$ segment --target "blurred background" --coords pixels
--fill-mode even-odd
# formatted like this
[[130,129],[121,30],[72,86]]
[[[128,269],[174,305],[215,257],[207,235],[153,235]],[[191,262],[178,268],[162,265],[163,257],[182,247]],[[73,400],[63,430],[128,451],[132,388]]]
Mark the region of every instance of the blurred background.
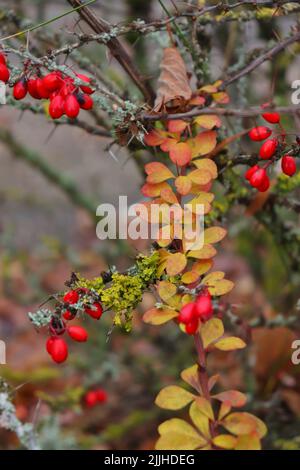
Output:
[[[44,114],[21,110],[14,106],[0,106],[0,337],[7,344],[7,365],[0,365],[0,376],[10,384],[17,415],[21,422],[33,422],[42,449],[152,449],[157,436],[157,424],[170,415],[153,405],[157,392],[165,385],[179,381],[180,371],[194,362],[195,354],[190,340],[171,324],[159,328],[142,324],[141,313],[154,304],[151,295],[145,294],[143,302],[135,316],[133,331],[128,334],[116,329],[109,335],[112,319],[109,313],[96,324],[86,321],[91,340],[83,346],[76,344],[67,363],[61,366],[54,365],[45,351],[45,337],[35,331],[28,319],[27,313],[35,310],[52,293],[63,290],[71,271],[77,271],[90,278],[113,264],[121,270],[131,265],[137,251],[147,251],[147,244],[130,242],[128,249],[116,243],[97,240],[95,230],[95,209],[102,202],[117,204],[119,194],[127,195],[129,204],[141,200],[139,189],[143,182],[143,163],[152,157],[142,148],[130,150],[111,143],[113,138],[93,135],[78,126],[56,125]],[[264,200],[250,198],[246,205],[232,204],[222,218],[222,224],[229,228],[229,235],[219,250],[215,267],[226,272],[226,277],[235,282],[235,288],[226,299],[234,306],[226,321],[234,332],[252,341],[244,353],[215,353],[209,364],[211,373],[220,373],[220,386],[245,391],[249,394],[249,408],[267,421],[270,432],[264,443],[266,448],[300,448],[300,368],[291,363],[291,344],[300,334],[297,305],[300,294],[300,244],[299,215],[286,207],[261,210]],[[232,71],[256,50],[268,46],[287,34],[297,20],[297,14],[257,20],[254,15],[243,21],[204,25],[199,33],[203,50],[208,49],[211,82]],[[297,49],[291,47],[228,90],[234,106],[259,105],[273,97],[277,105],[290,105],[291,83],[299,78],[300,60]],[[10,35],[28,24],[34,24],[56,16],[70,8],[69,2],[36,0],[0,0],[0,37]],[[60,58],[61,62],[81,64],[83,56],[112,87],[131,99],[142,102],[138,92],[103,45],[91,44],[81,48],[77,56]],[[156,84],[163,47],[170,43],[166,31],[141,36],[131,34],[121,38],[134,63]],[[165,14],[159,1],[118,0],[113,2],[97,0],[91,8],[109,23],[124,23],[140,18],[148,22]],[[29,34],[29,46],[44,53],[55,44],[73,41],[73,33],[89,30],[73,13]],[[107,401],[90,410],[82,400],[84,392],[99,386],[107,392]],[[0,428],[0,449],[17,449],[20,445],[14,434]],[[227,119],[223,122],[230,134],[252,125],[252,120]],[[230,146],[231,156],[255,151],[244,138]],[[99,124],[109,131],[111,123],[100,110],[97,116],[83,115],[82,121]],[[236,186],[247,186],[242,177],[245,167],[237,168],[228,175]],[[300,132],[298,119],[284,118],[284,124],[295,133]],[[217,204],[226,204],[223,186],[216,184]],[[170,11],[194,3],[164,1]],[[292,197],[298,199],[299,191],[296,184]],[[19,46],[20,42],[12,40],[12,46]],[[251,336],[248,324],[253,326]]]

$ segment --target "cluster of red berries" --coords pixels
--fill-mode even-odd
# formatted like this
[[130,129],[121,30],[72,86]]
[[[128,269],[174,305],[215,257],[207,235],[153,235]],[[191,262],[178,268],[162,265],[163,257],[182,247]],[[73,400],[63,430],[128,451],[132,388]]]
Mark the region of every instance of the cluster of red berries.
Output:
[[84,403],[87,407],[92,408],[97,405],[101,403],[105,403],[107,400],[107,393],[101,388],[96,388],[98,389],[89,390],[84,396]]
[[[259,151],[259,155],[262,160],[268,160],[263,166],[255,165],[247,170],[245,177],[250,183],[252,187],[256,188],[259,192],[264,192],[268,190],[270,186],[270,180],[267,173],[267,169],[274,160],[275,155],[278,148],[282,149],[285,145],[285,132],[281,129],[278,137],[269,139],[272,133],[271,129],[265,126],[259,126],[251,129],[248,135],[252,141],[265,141],[262,145]],[[289,176],[293,176],[296,171],[296,165],[295,158],[288,154],[282,156],[281,161],[281,166],[283,173]],[[262,114],[263,119],[272,124],[280,124],[280,115],[276,112],[268,112]]]
[[[64,75],[59,71],[49,73],[43,76],[39,70],[33,74],[28,72],[28,67],[25,66],[22,78],[14,84],[13,91],[13,95],[16,100],[23,100],[28,93],[33,99],[45,99],[50,101],[49,108],[49,114],[54,119],[58,119],[64,115],[72,119],[77,117],[81,109],[88,110],[92,109],[93,105],[93,100],[90,95],[94,92],[90,85],[90,78],[80,73],[76,73],[76,77],[87,84],[78,86],[74,83],[74,79]],[[5,56],[0,53],[0,81],[7,83],[9,79],[10,75]]]
[[190,302],[184,305],[181,310],[178,317],[178,322],[184,324],[186,333],[190,335],[194,335],[197,331],[201,322],[205,322],[211,318],[213,314],[213,309],[211,297],[208,291],[204,291],[206,292],[201,293],[194,302]]
[[[88,289],[79,289],[75,290],[71,290],[65,294],[63,298],[64,308],[62,318],[54,315],[51,320],[49,329],[50,335],[46,343],[46,349],[55,363],[62,363],[68,358],[68,346],[65,340],[61,337],[64,333],[68,334],[70,338],[77,342],[86,342],[88,338],[88,334],[84,327],[74,325],[70,326],[66,326],[66,321],[71,321],[76,317],[77,313],[76,304],[79,302],[81,294],[87,294]],[[91,317],[98,320],[102,316],[103,310],[101,305],[99,302],[95,302],[90,306],[84,306],[84,312]]]

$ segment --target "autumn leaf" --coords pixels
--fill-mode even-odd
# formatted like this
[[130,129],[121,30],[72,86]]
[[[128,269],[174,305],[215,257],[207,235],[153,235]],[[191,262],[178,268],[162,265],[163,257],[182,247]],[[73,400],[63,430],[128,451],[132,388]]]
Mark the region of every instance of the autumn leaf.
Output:
[[218,171],[217,166],[214,161],[208,158],[200,158],[202,159],[197,159],[193,160],[193,164],[199,169],[201,169],[210,172],[213,179],[217,178],[218,174]]
[[186,272],[182,275],[181,280],[183,284],[191,284],[195,282],[199,279],[199,274],[195,271],[190,271]]
[[187,262],[185,255],[182,253],[177,253],[173,254],[170,254],[167,261],[166,270],[168,275],[170,276],[174,276],[180,273],[185,269]]
[[227,337],[220,340],[214,344],[215,347],[220,350],[225,351],[230,351],[238,349],[242,349],[246,347],[246,343],[241,339],[237,337]]
[[188,125],[188,123],[182,120],[169,120],[167,125],[168,129],[169,132],[174,133],[180,133],[184,131]]
[[166,308],[160,308],[162,309],[155,308],[153,308],[144,313],[143,317],[143,321],[146,323],[153,325],[161,325],[169,321],[177,316],[178,316],[178,312],[174,310]]
[[161,281],[158,283],[157,290],[159,295],[162,300],[167,303],[170,299],[172,297],[176,294],[177,290],[176,286],[172,283],[168,281]]
[[182,419],[174,418],[164,422],[158,427],[158,431],[160,435],[160,437],[156,444],[155,449],[158,450],[193,450],[206,445],[207,443],[205,439],[188,423]]
[[156,197],[160,196],[161,190],[165,188],[168,188],[169,186],[166,182],[162,182],[157,184],[146,183],[142,186],[141,191],[142,194],[146,197]]
[[189,384],[192,388],[196,389],[200,394],[201,392],[201,386],[199,380],[198,370],[198,366],[199,365],[195,364],[194,365],[187,368],[181,372],[181,376],[182,380]]
[[221,126],[221,122],[220,118],[216,115],[200,115],[194,119],[194,123],[205,129],[210,130],[214,128],[215,127],[219,127]]
[[224,332],[224,328],[223,324],[221,320],[217,318],[212,318],[202,325],[202,327],[200,331],[200,335],[202,340],[203,346],[205,349],[211,344],[215,341],[223,336]]
[[159,111],[162,107],[172,101],[177,100],[185,102],[190,100],[192,96],[192,91],[190,86],[185,64],[177,48],[173,47],[165,48],[163,52],[163,57],[160,66],[161,72],[158,81],[158,89],[154,107],[154,111]]
[[175,164],[181,167],[187,165],[191,160],[192,156],[192,152],[190,147],[187,143],[183,142],[179,142],[171,146],[169,154],[170,158],[174,164]]
[[214,286],[215,284],[215,283],[224,278],[225,274],[224,272],[220,271],[216,271],[209,274],[202,279],[202,283],[208,286]]
[[234,449],[237,443],[237,438],[233,436],[224,434],[222,436],[221,434],[213,438],[213,444],[217,446],[218,447],[229,450],[232,449]]
[[214,420],[214,415],[212,407],[210,403],[206,398],[202,397],[196,397],[195,400],[195,402],[198,406],[199,411],[211,420]]
[[217,140],[217,135],[216,131],[204,131],[199,134],[194,138],[189,140],[192,150],[192,157],[193,159],[197,157],[207,155],[208,153],[212,152],[215,147],[216,147]]
[[188,177],[193,183],[201,185],[205,185],[211,181],[212,177],[211,173],[209,171],[202,169],[197,169],[189,173]]
[[209,418],[203,413],[201,409],[201,405],[195,401],[191,404],[189,412],[192,421],[196,427],[203,436],[205,438],[209,440],[211,439],[211,436],[209,424]]
[[175,179],[175,186],[177,190],[178,193],[184,196],[188,194],[192,186],[192,183],[189,177],[187,176],[180,176]]
[[213,285],[209,284],[208,290],[211,295],[216,296],[220,296],[224,295],[228,293],[233,289],[234,285],[235,284],[231,281],[226,279],[222,279],[218,281],[215,281]]
[[212,397],[222,402],[226,402],[230,403],[231,406],[236,407],[241,407],[245,405],[247,401],[247,399],[246,395],[238,391],[234,390],[229,390],[217,394]]
[[144,135],[144,143],[149,146],[157,146],[163,143],[163,142],[166,138],[165,134],[162,131],[154,129]]
[[205,243],[212,244],[216,243],[220,241],[226,236],[227,232],[224,228],[220,227],[210,227],[204,231],[204,239]]
[[163,409],[176,410],[180,409],[184,407],[192,401],[195,397],[194,395],[184,389],[180,387],[171,385],[166,387],[160,391],[155,400],[156,405]]
[[174,204],[179,204],[177,197],[171,188],[172,187],[166,187],[161,190],[161,198],[166,202],[169,204],[173,205]]
[[242,435],[238,436],[237,441],[235,446],[235,450],[261,450],[261,443],[259,438],[256,432],[246,435]]
[[175,178],[175,177],[171,171],[163,164],[159,162],[152,162],[145,165],[145,170],[148,176],[147,177],[147,182],[153,184],[161,183],[162,182],[170,178]]
[[192,267],[192,270],[197,272],[199,275],[203,275],[204,274],[211,269],[213,265],[213,261],[210,259],[204,259],[195,262]]
[[260,419],[253,415],[249,413],[245,412],[236,412],[231,414],[224,418],[222,422],[222,426],[226,429],[233,434],[238,436],[243,435],[249,434],[255,432],[260,438],[264,437],[267,432],[267,429],[265,425]]

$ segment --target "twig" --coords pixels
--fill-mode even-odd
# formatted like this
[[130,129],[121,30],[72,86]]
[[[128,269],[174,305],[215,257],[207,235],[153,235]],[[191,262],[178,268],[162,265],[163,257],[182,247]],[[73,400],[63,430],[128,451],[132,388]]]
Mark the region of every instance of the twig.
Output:
[[[147,102],[151,103],[154,99],[154,93],[148,82],[141,76],[124,48],[117,38],[109,38],[106,44],[112,54],[128,74],[140,90]],[[87,7],[83,7],[78,12],[80,16],[91,28],[96,33],[109,33],[111,26],[95,15],[91,9]],[[67,0],[73,7],[77,7],[82,4],[80,0]]]

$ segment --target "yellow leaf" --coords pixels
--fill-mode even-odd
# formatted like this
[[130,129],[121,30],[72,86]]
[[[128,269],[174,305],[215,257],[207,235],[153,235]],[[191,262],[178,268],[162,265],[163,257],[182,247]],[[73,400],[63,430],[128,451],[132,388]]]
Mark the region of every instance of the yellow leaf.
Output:
[[215,93],[219,90],[215,84],[213,85],[207,85],[203,86],[198,90],[201,92],[210,93],[208,94]]
[[141,193],[146,197],[156,197],[160,196],[161,190],[170,186],[165,182],[163,182],[161,183],[155,184],[147,183],[143,185],[141,189]]
[[220,340],[214,344],[215,347],[220,350],[225,351],[230,351],[238,349],[242,349],[246,347],[246,343],[241,339],[237,337],[228,337]]
[[191,158],[197,158],[197,157],[206,155],[212,151],[216,147],[217,139],[216,141],[217,135],[216,131],[204,131],[199,134],[194,138],[189,140],[189,142],[191,146]]
[[205,243],[213,244],[218,242],[222,240],[226,235],[226,233],[227,233],[225,229],[221,227],[210,227],[204,231],[204,237]]
[[242,435],[237,438],[237,441],[235,446],[235,450],[261,450],[261,445],[260,440],[256,433],[254,432],[248,435]]
[[178,200],[175,194],[171,188],[170,187],[166,187],[161,189],[161,193],[160,194],[162,199],[166,202],[170,204],[179,204]]
[[224,295],[231,291],[233,289],[234,285],[234,283],[232,281],[224,279],[217,281],[215,281],[214,285],[213,285],[208,288],[209,292],[212,296],[219,296]]
[[220,118],[216,115],[200,115],[194,119],[194,123],[208,130],[210,130],[214,128],[215,127],[219,127],[221,126],[221,122]]
[[218,281],[224,278],[225,274],[225,273],[220,271],[216,271],[209,274],[203,278],[202,283],[208,286],[214,285],[216,281]]
[[161,183],[162,182],[170,178],[174,178],[174,176],[172,172],[167,168],[167,166],[159,162],[152,162],[145,165],[145,170],[148,176],[147,177],[147,182],[153,184]]
[[159,426],[158,430],[161,436],[157,442],[155,446],[156,450],[193,450],[206,445],[206,440],[201,436],[197,432],[192,426],[183,420],[177,418],[173,418],[163,423]]
[[168,303],[168,300],[175,295],[177,291],[177,287],[172,283],[168,281],[161,281],[158,283],[157,290],[160,297],[164,302]]
[[182,388],[177,386],[167,386],[159,392],[157,396],[155,401],[156,405],[163,409],[176,410],[180,409],[184,407],[194,399],[194,395]]
[[202,159],[197,159],[193,161],[193,164],[199,169],[205,170],[210,172],[212,176],[213,179],[217,178],[218,174],[218,171],[217,166],[214,161],[209,158],[200,158]]
[[208,417],[204,414],[202,412],[200,406],[197,402],[194,401],[191,405],[190,408],[189,413],[192,420],[194,424],[200,432],[206,439],[210,439],[211,437]]
[[167,261],[166,270],[168,275],[170,276],[174,276],[180,273],[185,269],[187,262],[187,260],[184,254],[180,253],[176,253],[170,255]]
[[188,179],[191,181],[196,184],[203,185],[205,185],[211,181],[212,177],[210,172],[206,170],[201,169],[197,169],[188,174]]
[[220,421],[230,412],[232,407],[231,406],[229,402],[222,402],[219,412],[218,416],[218,420]]
[[213,420],[214,420],[214,415],[212,407],[210,403],[206,398],[202,397],[196,397],[195,400],[199,408],[199,411],[210,419]]
[[184,273],[181,278],[182,283],[186,284],[190,284],[196,282],[199,278],[199,274],[195,271],[191,271]]
[[176,178],[175,182],[175,186],[179,194],[183,195],[187,195],[189,192],[192,186],[192,184],[188,176],[180,176]]
[[198,275],[202,275],[206,273],[206,272],[210,270],[213,264],[213,261],[209,259],[205,260],[204,258],[204,260],[200,260],[194,263],[192,267],[192,270],[197,272]]
[[199,250],[190,250],[187,256],[190,258],[201,259],[206,260],[216,255],[216,251],[214,247],[211,245],[203,245],[205,246],[201,249]]
[[260,438],[264,437],[267,432],[267,429],[265,425],[260,419],[253,415],[249,413],[245,412],[235,412],[227,416],[222,422],[222,426],[224,426],[227,430],[233,434],[238,435],[244,435],[249,434],[255,432]]
[[181,378],[193,388],[197,390],[200,394],[201,392],[201,388],[199,380],[198,371],[198,366],[199,365],[195,364],[186,369],[181,372]]
[[222,402],[226,402],[230,403],[231,406],[236,407],[240,407],[244,406],[247,401],[247,399],[246,395],[238,391],[234,390],[228,390],[215,395],[211,398],[214,398]]
[[230,99],[228,94],[225,92],[217,92],[212,94],[212,97],[214,101],[221,104],[225,104],[229,103]]
[[174,310],[169,309],[165,308],[157,309],[159,308],[153,308],[144,313],[143,317],[143,321],[146,323],[153,325],[160,325],[165,323],[178,316],[178,312]]
[[205,349],[212,343],[224,335],[224,328],[223,324],[221,320],[217,318],[212,318],[203,324],[201,329],[200,331],[200,335],[202,340],[203,346]]
[[219,435],[217,436],[213,439],[213,443],[218,447],[229,450],[232,449],[234,449],[237,443],[237,438],[233,436],[223,434],[225,435]]

